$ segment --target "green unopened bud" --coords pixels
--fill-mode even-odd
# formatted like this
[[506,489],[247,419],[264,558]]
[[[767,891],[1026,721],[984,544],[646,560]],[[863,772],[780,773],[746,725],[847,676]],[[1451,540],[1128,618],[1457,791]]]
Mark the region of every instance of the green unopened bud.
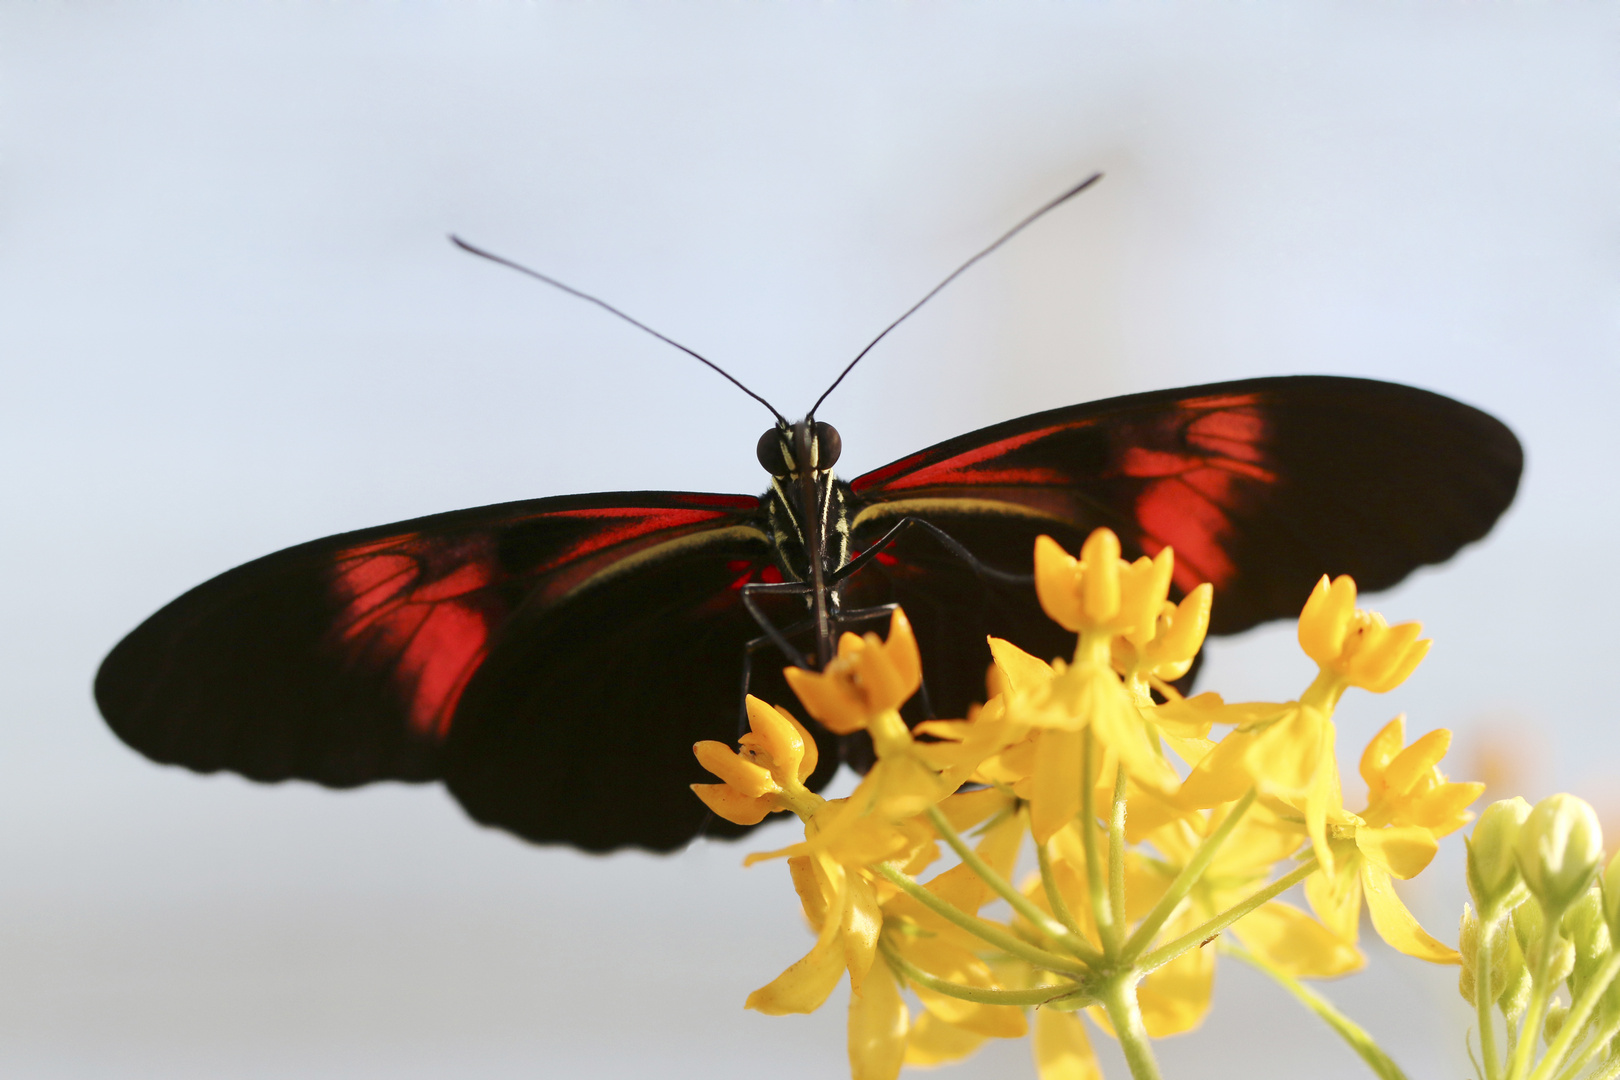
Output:
[[1609,863],[1602,880],[1602,886],[1604,917],[1610,930],[1612,939],[1620,939],[1620,853]]
[[1537,804],[1520,829],[1516,845],[1519,869],[1529,890],[1541,904],[1550,918],[1557,919],[1586,892],[1600,868],[1602,849],[1601,830],[1595,812],[1589,804],[1575,796],[1561,793],[1550,796]]
[[[1500,921],[1489,925],[1482,924],[1470,906],[1465,904],[1460,928],[1458,949],[1461,959],[1459,990],[1466,1001],[1471,1005],[1477,1004],[1478,978],[1478,967],[1482,946],[1490,945],[1490,993],[1500,995],[1506,985],[1510,959],[1509,943],[1512,937]],[[1523,967],[1521,958],[1518,967]]]
[[1510,908],[1523,898],[1522,880],[1516,860],[1516,844],[1521,827],[1533,809],[1521,796],[1493,803],[1482,811],[1467,842],[1467,878],[1469,890],[1480,912],[1488,919],[1497,911]]
[[1569,1010],[1565,1003],[1555,1000],[1548,1005],[1543,1028],[1545,1041],[1550,1044],[1557,1036],[1562,1027]]
[[1512,918],[1515,940],[1521,951],[1524,964],[1530,974],[1540,971],[1545,961],[1549,986],[1555,986],[1566,978],[1573,969],[1575,957],[1574,944],[1559,934],[1556,922],[1550,929],[1539,904],[1524,903],[1514,910]]
[[1579,995],[1610,953],[1611,937],[1603,915],[1601,891],[1594,885],[1565,913],[1561,926],[1563,933],[1571,942],[1575,951],[1575,966],[1570,978],[1571,995]]
[[[1532,987],[1532,978],[1516,933],[1499,933],[1494,943],[1504,954],[1504,971],[1503,988],[1497,999],[1497,1004],[1511,1027],[1517,1025],[1527,1007]],[[1523,904],[1515,911],[1515,925],[1518,911],[1535,910],[1534,904]]]

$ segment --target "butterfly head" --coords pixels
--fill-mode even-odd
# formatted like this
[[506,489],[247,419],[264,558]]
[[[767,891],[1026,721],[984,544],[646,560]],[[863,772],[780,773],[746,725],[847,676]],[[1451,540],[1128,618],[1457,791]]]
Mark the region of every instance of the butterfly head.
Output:
[[837,461],[841,451],[841,437],[831,424],[807,419],[791,425],[779,423],[762,434],[756,448],[757,457],[762,467],[778,481],[797,480],[807,459],[811,473],[827,473]]

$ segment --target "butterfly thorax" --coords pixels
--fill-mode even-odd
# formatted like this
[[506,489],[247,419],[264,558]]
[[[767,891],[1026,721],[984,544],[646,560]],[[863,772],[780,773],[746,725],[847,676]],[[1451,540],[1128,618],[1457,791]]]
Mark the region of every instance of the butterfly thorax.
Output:
[[[764,495],[772,544],[779,569],[788,580],[806,582],[812,577],[807,549],[807,532],[798,480],[773,477],[771,487]],[[820,523],[819,534],[822,550],[822,566],[825,573],[832,573],[849,561],[852,494],[849,485],[835,477],[829,470],[817,475],[817,495],[815,511]]]

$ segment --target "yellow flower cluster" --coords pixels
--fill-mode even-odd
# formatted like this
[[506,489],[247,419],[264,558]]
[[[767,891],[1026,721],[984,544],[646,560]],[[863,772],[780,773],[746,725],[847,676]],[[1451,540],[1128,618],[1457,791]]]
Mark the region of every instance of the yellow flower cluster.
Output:
[[[1357,942],[1363,896],[1378,934],[1402,952],[1440,963],[1459,956],[1420,928],[1391,887],[1429,864],[1439,838],[1462,827],[1482,785],[1449,782],[1439,769],[1450,733],[1435,731],[1407,745],[1400,717],[1374,736],[1360,762],[1369,800],[1359,813],[1344,807],[1335,755],[1334,708],[1347,687],[1386,692],[1408,677],[1428,649],[1416,623],[1394,626],[1357,608],[1354,582],[1324,578],[1307,600],[1299,625],[1300,644],[1320,668],[1311,686],[1292,702],[1231,704],[1210,693],[1184,700],[1171,684],[1190,670],[1209,625],[1212,597],[1207,584],[1171,601],[1172,551],[1127,562],[1113,533],[1099,528],[1074,557],[1045,536],[1035,546],[1036,592],[1047,615],[1077,636],[1073,656],[1046,661],[993,638],[992,694],[963,720],[929,720],[909,729],[899,710],[921,685],[919,651],[903,612],[894,612],[887,636],[845,634],[827,670],[786,672],[805,712],[834,734],[869,732],[877,761],[849,798],[828,801],[803,787],[815,764],[815,743],[789,712],[749,698],[750,729],[736,752],[718,743],[698,744],[698,759],[722,782],[693,788],[716,814],[745,825],[775,810],[791,810],[805,825],[804,841],[760,858],[785,857],[805,915],[817,937],[809,953],[746,1000],[766,1013],[808,1012],[822,1005],[847,971],[850,981],[849,1054],[855,1080],[891,1080],[904,1064],[927,1065],[963,1058],[989,1038],[1020,1038],[1031,1031],[1041,1080],[1100,1076],[1081,1014],[1120,1043],[1134,1077],[1157,1077],[1150,1039],[1190,1030],[1208,1013],[1216,953],[1231,952],[1309,995],[1296,980],[1344,974],[1364,964]],[[1300,881],[1314,915],[1276,898]],[[1032,845],[1038,872],[1014,881],[1025,845]],[[997,900],[1007,907],[999,921],[980,914]],[[957,861],[928,876],[948,847]]]

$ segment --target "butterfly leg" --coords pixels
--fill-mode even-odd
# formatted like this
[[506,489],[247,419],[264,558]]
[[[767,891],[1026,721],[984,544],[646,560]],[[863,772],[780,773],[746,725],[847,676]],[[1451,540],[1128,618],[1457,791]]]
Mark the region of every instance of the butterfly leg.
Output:
[[[751,640],[746,644],[744,649],[741,691],[739,698],[739,736],[749,729],[746,706],[746,701],[751,691],[752,669],[756,653],[768,646],[780,647],[773,636],[766,634]],[[813,625],[812,621],[807,619],[791,626],[780,632],[783,636],[802,632]]]
[[833,572],[830,578],[831,582],[838,582],[863,568],[909,529],[918,528],[933,536],[945,550],[962,561],[978,575],[1011,584],[1033,585],[1033,575],[1014,574],[990,566],[981,561],[946,531],[922,519],[906,517],[901,519],[873,544],[844,566]]
[[807,596],[812,589],[809,585],[799,582],[749,583],[741,587],[741,600],[746,610],[765,633],[766,638],[775,644],[793,665],[800,668],[808,668],[812,666],[807,659],[774,624],[759,607],[754,597],[762,593],[777,595],[792,595]]

